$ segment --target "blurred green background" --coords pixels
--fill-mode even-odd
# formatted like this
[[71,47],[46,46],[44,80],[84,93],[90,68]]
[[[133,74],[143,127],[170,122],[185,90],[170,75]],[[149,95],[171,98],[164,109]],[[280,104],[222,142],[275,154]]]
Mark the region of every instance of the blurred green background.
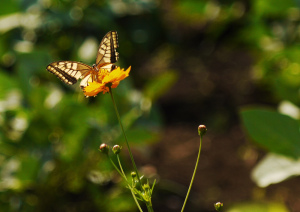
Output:
[[[132,169],[109,95],[99,95],[95,98],[85,98],[78,85],[68,86],[44,69],[49,63],[61,60],[81,61],[90,65],[94,63],[98,46],[103,36],[110,30],[118,30],[120,59],[117,64],[124,68],[132,66],[131,75],[114,90],[116,101],[138,166],[145,177],[158,180],[153,197],[154,211],[180,211],[196,160],[198,145],[197,126],[204,123],[209,130],[204,139],[200,162],[191,196],[185,211],[213,211],[213,204],[218,201],[224,202],[226,211],[300,211],[300,177],[289,177],[300,174],[299,158],[300,150],[299,122],[300,114],[300,0],[243,0],[239,1],[195,0],[175,1],[161,0],[114,0],[110,1],[84,0],[1,0],[0,7],[0,211],[68,211],[72,212],[113,211],[138,211],[129,191],[124,188],[120,178],[107,160],[97,149],[101,143],[124,145],[122,156],[126,172],[131,173]],[[271,153],[289,161],[293,169],[286,165],[279,166],[256,166]],[[273,179],[283,173],[288,176],[275,180]]]

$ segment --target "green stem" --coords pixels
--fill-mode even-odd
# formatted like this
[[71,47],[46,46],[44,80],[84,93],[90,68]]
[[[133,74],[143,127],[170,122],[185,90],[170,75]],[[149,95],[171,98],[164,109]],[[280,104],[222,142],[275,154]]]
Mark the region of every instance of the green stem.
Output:
[[154,212],[153,207],[152,209],[152,204],[147,205],[149,204],[146,205],[147,207],[148,212]]
[[127,146],[130,158],[134,168],[135,172],[136,172],[139,183],[141,184],[140,179],[136,165],[130,148],[125,132],[122,124],[118,110],[114,99],[111,87],[109,87],[109,92],[111,96],[112,100],[115,110],[119,123],[125,139],[125,142]]
[[182,208],[181,212],[183,212],[187,201],[188,197],[190,193],[191,189],[195,176],[199,161],[200,157],[202,142],[202,135],[200,135],[200,142],[198,155],[196,163],[193,174],[190,184],[185,200]]
[[130,190],[131,190],[132,195],[136,204],[140,211],[141,212],[143,212],[137,200],[133,191],[133,187],[132,189],[129,183],[128,184],[127,178],[123,170],[120,160],[119,156],[117,153],[117,158],[121,172],[122,172],[126,180]]
[[110,157],[111,156],[107,155],[110,161],[119,174],[127,181],[127,179],[124,173],[123,174],[123,170],[122,173],[118,168]]
[[123,170],[120,160],[119,156],[117,153],[117,158],[121,172],[122,172],[127,182],[127,178]]
[[123,170],[122,167],[119,157],[119,155],[117,155],[118,163],[119,163],[120,171],[115,164],[109,156],[108,154],[108,157],[113,165],[120,175],[124,178],[128,185],[130,190],[131,190],[132,195],[136,204],[140,211],[141,212],[143,212],[134,194],[133,189],[132,187],[131,189],[131,187]]
[[138,202],[132,189],[131,188],[131,192],[135,202],[140,211],[140,212],[144,212],[143,211],[140,206]]
[[[119,123],[123,134],[125,139],[125,142],[127,146],[130,158],[135,171],[140,185],[142,185],[140,177],[138,172],[137,167],[134,160],[133,155],[130,148],[129,143],[126,136],[125,131],[122,124],[118,110],[114,99],[111,87],[109,87],[109,92],[111,96],[112,100],[115,110],[118,120]],[[138,202],[132,189],[131,190],[132,194],[135,201],[140,211],[142,212],[142,210],[138,203]],[[146,204],[148,211],[149,212],[153,212],[153,210],[151,202],[149,203],[151,204]],[[142,188],[144,187],[142,186],[141,186]]]

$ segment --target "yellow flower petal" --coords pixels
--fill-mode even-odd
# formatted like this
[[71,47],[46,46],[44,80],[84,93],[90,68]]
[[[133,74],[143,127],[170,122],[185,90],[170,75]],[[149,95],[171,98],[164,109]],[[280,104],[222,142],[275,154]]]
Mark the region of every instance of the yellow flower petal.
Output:
[[118,83],[122,80],[129,76],[129,73],[131,69],[131,67],[129,67],[125,72],[124,69],[120,69],[120,67],[118,67],[118,68],[114,70],[108,75],[106,75],[103,79],[102,83],[105,84],[110,83],[114,84],[115,82],[119,82]]
[[101,83],[95,82],[90,82],[92,83],[88,83],[90,84],[84,88],[83,91],[86,97],[87,96],[95,96],[105,88],[105,85]]
[[108,75],[109,75],[110,72],[108,70],[104,69],[100,69],[98,73],[98,78],[99,82],[102,82],[103,78]]
[[99,92],[103,92],[104,95],[107,92],[109,92],[109,87],[114,88],[115,88],[119,85],[120,81],[124,79],[129,76],[129,73],[131,69],[131,67],[130,67],[125,71],[119,67],[110,72],[106,70],[100,70],[102,71],[98,74],[98,78],[99,82],[92,82],[87,86],[83,89],[85,95],[88,96],[96,96]]

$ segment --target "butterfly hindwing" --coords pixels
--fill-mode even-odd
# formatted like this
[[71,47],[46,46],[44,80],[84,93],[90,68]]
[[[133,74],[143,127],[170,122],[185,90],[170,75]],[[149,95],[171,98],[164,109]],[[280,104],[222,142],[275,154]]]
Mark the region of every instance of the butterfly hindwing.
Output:
[[81,78],[81,79],[85,77],[92,69],[92,67],[88,65],[82,63],[71,61],[58,61],[60,62],[55,62],[48,65],[47,68],[48,71],[54,74],[64,82],[71,85],[74,84]]

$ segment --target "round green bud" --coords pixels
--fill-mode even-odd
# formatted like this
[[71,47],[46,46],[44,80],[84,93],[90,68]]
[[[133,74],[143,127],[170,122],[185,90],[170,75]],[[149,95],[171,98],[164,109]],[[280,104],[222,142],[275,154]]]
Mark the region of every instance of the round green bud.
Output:
[[198,134],[203,136],[205,134],[207,130],[206,126],[204,125],[199,125],[198,128]]
[[118,145],[114,145],[112,149],[114,153],[115,154],[119,154],[122,148],[122,147]]
[[104,144],[101,144],[99,148],[100,152],[105,153],[103,154],[108,154],[109,150],[109,146],[107,144],[103,143]]
[[131,172],[131,174],[132,178],[136,178],[137,175],[136,172]]
[[218,212],[222,210],[223,206],[223,203],[219,202],[218,202],[214,204],[216,211],[218,211]]
[[143,187],[145,190],[149,190],[150,188],[149,184],[147,183],[148,184],[144,184]]

